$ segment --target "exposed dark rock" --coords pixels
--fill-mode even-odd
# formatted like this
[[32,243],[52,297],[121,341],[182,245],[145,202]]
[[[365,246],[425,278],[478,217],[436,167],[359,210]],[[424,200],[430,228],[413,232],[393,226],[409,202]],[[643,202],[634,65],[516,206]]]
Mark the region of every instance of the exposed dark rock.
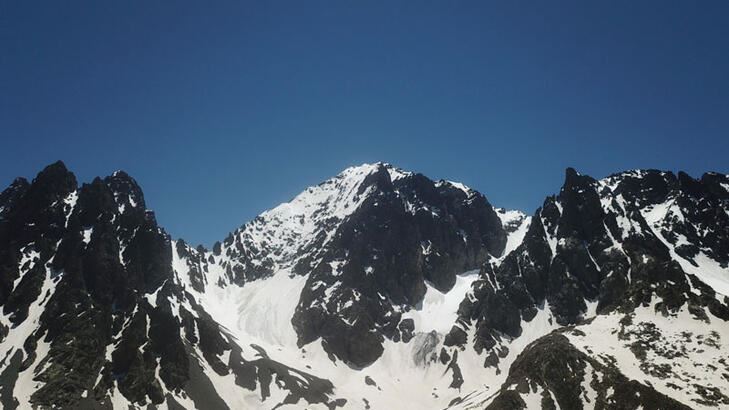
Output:
[[405,343],[409,342],[414,336],[413,331],[414,333],[414,323],[413,319],[408,318],[403,320],[399,323],[398,328],[401,333],[401,340]]
[[[708,174],[698,181],[685,174],[675,175],[658,171],[638,171],[614,175],[600,182],[568,168],[563,187],[558,196],[547,198],[534,217],[522,244],[496,267],[485,264],[482,269],[481,278],[473,284],[473,298],[464,300],[459,309],[459,325],[446,338],[446,345],[461,345],[466,344],[464,328],[475,326],[475,339],[473,345],[478,351],[492,349],[503,336],[515,337],[519,336],[522,321],[528,321],[547,303],[557,323],[563,325],[579,323],[587,312],[587,303],[597,303],[597,313],[607,313],[617,309],[630,310],[639,305],[647,305],[655,295],[662,299],[657,308],[666,314],[676,311],[686,303],[699,319],[706,307],[715,315],[726,320],[729,306],[716,300],[712,290],[686,273],[670,254],[668,246],[679,243],[676,235],[682,235],[693,246],[676,246],[675,251],[691,262],[699,247],[720,263],[727,260],[726,237],[729,230],[729,215],[724,192],[725,176]],[[657,233],[645,218],[643,211],[662,206],[673,206],[672,211],[660,222]]]
[[[519,393],[527,393],[538,388],[542,391],[542,407],[578,409],[584,408],[582,385],[586,380],[597,393],[596,403],[590,403],[590,407],[601,408],[613,408],[616,404],[623,408],[668,409],[688,409],[690,408],[660,393],[648,386],[626,378],[618,369],[604,365],[574,348],[565,336],[558,333],[554,333],[538,340],[527,347],[518,357],[509,370],[509,375],[498,394],[486,409],[525,409],[525,404]],[[585,370],[587,365],[591,366],[594,372],[601,376],[589,375]]]
[[[321,337],[329,350],[341,359],[357,367],[367,366],[380,356],[383,337],[406,342],[412,337],[407,331],[396,332],[400,314],[393,309],[393,304],[414,307],[421,303],[425,290],[425,279],[439,290],[446,291],[453,287],[457,274],[480,267],[491,256],[503,253],[506,235],[499,218],[484,196],[474,191],[466,192],[444,181],[434,182],[419,174],[414,174],[392,181],[386,165],[379,165],[376,171],[367,177],[359,189],[363,195],[368,189],[372,192],[349,218],[339,225],[331,244],[323,255],[321,263],[310,271],[308,281],[292,321],[299,337],[299,344],[304,345]],[[348,306],[348,302],[354,302],[354,306],[344,312],[338,306]],[[323,291],[332,288],[339,289],[327,297]],[[332,271],[332,264],[337,265],[337,272]]]
[[[669,359],[690,354],[662,343],[662,333],[648,322],[632,322],[631,312],[638,306],[653,306],[657,315],[672,316],[684,307],[695,321],[708,324],[729,320],[729,302],[701,280],[700,263],[707,257],[724,267],[729,265],[729,176],[707,172],[700,178],[652,170],[620,173],[599,181],[567,168],[561,193],[547,198],[532,218],[524,240],[512,253],[503,256],[507,235],[515,232],[523,220],[503,226],[498,214],[483,195],[447,181],[435,182],[419,174],[401,173],[395,178],[391,165],[377,164],[358,183],[348,212],[318,219],[311,239],[288,235],[279,245],[253,238],[246,229],[266,229],[270,221],[261,216],[214,245],[212,251],[170,239],[146,205],[142,191],[132,177],[121,171],[78,187],[76,179],[60,161],[45,168],[31,183],[20,177],[0,194],[0,305],[7,320],[0,327],[0,344],[32,317],[35,323],[0,361],[0,404],[4,407],[111,408],[111,394],[120,395],[136,406],[181,408],[187,398],[200,408],[223,409],[230,407],[213,384],[213,377],[230,376],[240,388],[260,393],[260,399],[272,405],[318,403],[333,409],[349,405],[346,399],[334,397],[334,383],[272,359],[263,348],[235,338],[196,302],[196,297],[215,286],[246,286],[275,274],[308,275],[292,321],[300,346],[320,342],[331,359],[359,371],[382,356],[385,339],[411,345],[415,366],[437,366],[450,381],[450,388],[460,390],[465,383],[461,368],[465,348],[481,353],[484,365],[501,373],[513,339],[522,336],[522,326],[546,309],[557,325],[584,324],[588,314],[625,313],[618,337],[629,345],[643,373],[659,379],[679,378],[671,364],[649,362],[652,354]],[[598,393],[596,407],[686,408],[646,385],[627,379],[614,367],[574,348],[559,332],[540,338],[521,353],[510,369],[507,380],[488,408],[524,408],[521,394],[542,388],[542,408],[582,408],[581,390],[588,364],[603,376],[588,383]],[[428,285],[440,292],[450,291],[461,272],[480,269],[479,276],[458,309],[458,319],[446,336],[433,332],[416,333],[415,320],[401,317],[413,309],[420,309]],[[726,394],[711,385],[670,385],[692,391],[698,405],[729,405]],[[19,372],[32,370],[35,387],[28,404],[13,397]],[[702,348],[721,349],[718,334],[701,339]],[[287,391],[282,403],[271,403],[272,388]],[[326,213],[340,197],[335,195],[314,212]],[[728,375],[718,362],[700,366]],[[249,346],[256,354],[247,358],[240,346]],[[453,400],[453,404],[475,399],[469,395]],[[225,272],[208,283],[210,272]],[[363,383],[379,388],[370,377]],[[342,183],[340,176],[324,184]]]

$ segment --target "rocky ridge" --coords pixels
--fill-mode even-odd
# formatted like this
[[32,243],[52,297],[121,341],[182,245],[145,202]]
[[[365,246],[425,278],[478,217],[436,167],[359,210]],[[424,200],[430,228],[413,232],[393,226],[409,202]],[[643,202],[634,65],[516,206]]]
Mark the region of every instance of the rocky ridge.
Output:
[[[709,172],[697,180],[683,173],[631,171],[596,180],[568,168],[563,188],[531,216],[494,208],[483,195],[459,183],[437,181],[381,163],[353,167],[254,219],[208,250],[171,239],[157,223],[134,179],[122,172],[80,186],[61,162],[47,167],[31,182],[18,178],[0,196],[0,400],[4,408],[44,407],[121,408],[154,405],[171,408],[270,408],[274,407],[419,408],[553,408],[607,407],[619,401],[626,408],[707,408],[728,404],[729,372],[721,345],[729,335],[729,176]],[[556,385],[550,380],[570,372],[572,381]]]

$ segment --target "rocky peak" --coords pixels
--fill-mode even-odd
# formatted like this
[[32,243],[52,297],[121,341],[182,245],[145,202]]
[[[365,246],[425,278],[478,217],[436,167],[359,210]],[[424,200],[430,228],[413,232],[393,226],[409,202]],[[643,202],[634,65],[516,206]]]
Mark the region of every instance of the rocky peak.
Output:
[[8,198],[12,196],[17,196],[21,192],[27,189],[31,185],[26,178],[19,177],[14,179],[12,183],[4,190],[0,194],[0,203],[3,203],[7,200],[4,198]]
[[11,184],[11,185],[0,193],[0,220],[3,219],[5,213],[9,212],[11,208],[13,208],[16,201],[24,195],[30,185],[28,181],[24,178],[16,178]]
[[506,244],[506,234],[499,217],[484,196],[459,184],[442,181],[436,182],[422,175],[403,171],[389,165],[375,164],[365,180],[368,194],[354,211],[334,229],[331,241],[318,259],[309,260],[303,272],[310,273],[292,322],[299,336],[299,344],[304,345],[321,338],[328,351],[338,358],[355,367],[367,366],[380,356],[385,338],[397,341],[410,338],[407,330],[411,325],[400,321],[402,312],[412,309],[421,303],[426,291],[426,281],[439,291],[448,292],[455,284],[457,275],[477,268],[491,258],[501,256]]
[[[15,320],[21,320],[27,315],[28,301],[39,290],[37,286],[43,273],[43,264],[51,258],[56,247],[63,235],[68,218],[76,200],[76,180],[74,175],[68,171],[63,163],[59,161],[42,170],[33,180],[31,184],[19,178],[7,189],[3,191],[3,199],[0,223],[0,304],[9,299],[4,308],[6,313],[13,312]],[[24,279],[16,284],[15,279]],[[33,263],[22,264],[26,260]],[[25,275],[29,270],[31,275]]]
[[[463,302],[459,311],[462,319],[445,340],[452,344],[462,343],[470,326],[475,326],[474,347],[499,350],[503,345],[503,333],[512,337],[520,335],[519,320],[529,322],[541,304],[545,302],[558,324],[577,323],[589,314],[609,312],[617,308],[630,309],[651,299],[651,295],[662,298],[664,309],[676,309],[686,303],[701,305],[725,320],[727,306],[705,298],[713,294],[709,288],[702,288],[703,296],[686,292],[694,274],[714,288],[728,292],[727,280],[711,276],[708,271],[729,273],[723,263],[726,246],[723,232],[727,232],[726,212],[721,211],[721,206],[699,182],[682,173],[677,177],[671,173],[653,170],[623,172],[598,181],[568,168],[564,186],[557,197],[549,197],[537,212],[522,244],[496,266],[486,266],[485,278],[474,283],[474,297]],[[699,260],[710,261],[708,267],[698,269]],[[664,286],[668,281],[674,285],[670,290]]]
[[599,181],[598,184],[601,196],[608,199],[616,198],[622,195],[629,203],[639,207],[662,202],[675,188],[677,184],[677,177],[671,172],[649,169],[651,170],[636,170],[624,172],[612,175]]
[[722,174],[714,172],[710,172],[704,174],[701,178],[702,184],[716,197],[721,200],[725,201],[729,200],[729,176]]
[[596,181],[591,177],[578,174],[573,168],[567,168],[565,182],[560,192],[558,199],[561,209],[558,235],[562,237],[571,236],[578,238],[594,237],[594,230],[602,230],[602,212],[600,199],[595,186]]
[[[565,181],[563,185],[563,189],[578,185],[579,185],[581,181],[585,180],[585,177],[578,172],[573,167],[567,167],[565,170]],[[586,177],[587,178],[591,179],[590,177]]]
[[27,201],[35,206],[47,206],[56,201],[61,200],[77,189],[77,182],[74,174],[70,172],[61,160],[47,166],[35,177],[27,194]]
[[574,168],[568,167],[565,171],[565,179],[562,187],[560,193],[576,192],[578,193],[592,187],[595,182],[595,179],[589,176],[580,174]]
[[239,283],[270,275],[277,271],[289,269],[303,274],[314,262],[332,239],[337,227],[345,220],[373,193],[388,189],[392,186],[387,169],[383,164],[365,164],[360,166],[348,168],[336,176],[317,185],[308,188],[291,200],[263,213],[231,234],[222,244],[220,251],[220,259],[234,282]]
[[360,185],[358,195],[364,194],[366,190],[370,190],[374,192],[383,192],[392,190],[393,186],[391,175],[391,169],[394,170],[393,166],[379,162],[374,164],[365,164],[357,168],[362,168],[366,169],[368,173]]
[[125,210],[138,209],[142,210],[146,209],[146,205],[142,191],[135,180],[125,172],[121,171],[115,171],[112,175],[105,178],[104,182],[111,190],[118,205],[120,213],[124,213]]
[[[408,172],[386,163],[374,163],[348,168],[332,178],[305,190],[290,201],[265,212],[233,233],[223,242],[204,255],[178,242],[176,255],[187,260],[191,288],[206,293],[210,286],[241,286],[276,275],[302,275],[307,279],[292,321],[302,347],[319,339],[333,356],[355,367],[367,366],[380,356],[385,338],[399,340],[409,337],[408,325],[400,325],[401,312],[412,309],[421,303],[426,290],[426,281],[439,291],[448,292],[455,284],[457,275],[476,269],[488,260],[502,255],[506,245],[506,233],[498,216],[484,195],[460,184],[448,181],[434,181],[420,174]],[[203,271],[218,271],[217,265],[225,276],[206,283]]]
[[[121,171],[76,187],[75,177],[59,162],[48,167],[31,184],[19,179],[0,195],[0,355],[0,406],[11,409],[27,403],[40,407],[94,408],[166,406],[170,408],[236,408],[321,405],[327,408],[362,407],[519,408],[533,402],[570,408],[586,403],[609,406],[619,399],[645,405],[680,406],[655,392],[682,392],[694,405],[727,404],[726,358],[720,355],[720,342],[729,338],[729,280],[729,176],[709,172],[698,179],[655,170],[625,172],[597,180],[568,168],[562,189],[531,216],[494,208],[483,194],[456,182],[436,180],[383,163],[354,166],[252,220],[209,251],[172,240],[156,222],[135,180]],[[646,358],[664,354],[670,360],[655,367]],[[631,376],[651,383],[633,383],[619,372],[630,368]],[[622,353],[605,348],[603,338]],[[595,396],[582,400],[591,387]]]

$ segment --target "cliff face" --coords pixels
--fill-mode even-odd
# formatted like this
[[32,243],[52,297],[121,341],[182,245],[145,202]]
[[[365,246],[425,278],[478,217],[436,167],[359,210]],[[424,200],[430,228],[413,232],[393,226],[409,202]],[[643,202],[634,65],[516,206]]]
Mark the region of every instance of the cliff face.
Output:
[[[630,408],[674,408],[728,405],[729,373],[722,344],[729,336],[729,176],[709,172],[699,179],[658,171],[631,171],[596,180],[568,168],[563,188],[531,216],[494,208],[483,195],[459,183],[438,181],[382,163],[353,167],[252,220],[209,250],[171,239],[157,223],[135,181],[123,171],[81,186],[61,162],[48,166],[31,182],[18,178],[0,196],[0,401],[4,408],[44,407],[123,408],[162,404],[172,408],[262,408],[292,406],[366,408],[518,408],[602,406],[618,401]],[[571,374],[565,383],[553,383],[560,374]]]

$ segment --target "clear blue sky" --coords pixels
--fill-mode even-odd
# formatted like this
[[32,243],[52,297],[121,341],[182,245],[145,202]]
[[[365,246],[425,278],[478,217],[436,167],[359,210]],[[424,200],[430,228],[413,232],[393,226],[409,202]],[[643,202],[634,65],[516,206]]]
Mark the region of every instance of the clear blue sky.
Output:
[[173,236],[209,245],[250,218],[350,165],[381,160],[434,177],[461,181],[485,193],[495,205],[533,212],[547,195],[558,191],[567,165],[597,177],[630,168],[683,169],[696,176],[708,170],[729,172],[729,11],[728,1],[595,1],[591,2],[341,1],[244,2],[10,1],[0,2],[0,185],[7,186],[15,176],[31,177],[52,160],[63,159],[82,181],[123,168],[138,180],[159,220]]

